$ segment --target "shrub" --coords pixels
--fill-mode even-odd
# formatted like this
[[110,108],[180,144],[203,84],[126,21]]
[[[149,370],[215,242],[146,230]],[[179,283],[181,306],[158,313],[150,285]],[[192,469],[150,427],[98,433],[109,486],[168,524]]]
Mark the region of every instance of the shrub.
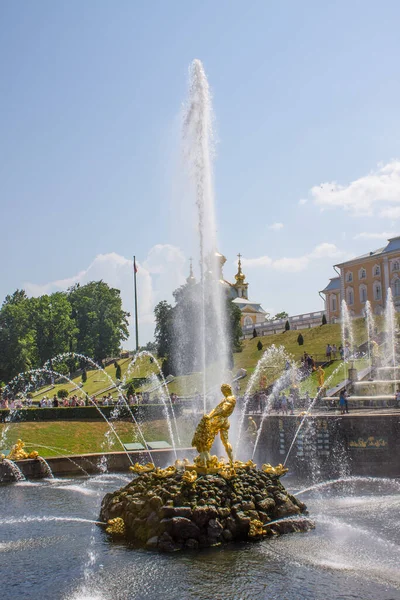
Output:
[[327,323],[327,319],[325,314],[323,314],[322,319],[322,325],[326,325]]
[[87,379],[87,373],[85,369],[82,371],[81,380],[82,378],[82,383],[86,383]]
[[262,350],[263,346],[262,342],[260,341],[259,340],[257,344],[257,348],[260,352]]
[[116,375],[115,375],[117,380],[121,380],[122,374],[121,369],[121,365],[120,367],[119,363],[116,363]]
[[135,389],[132,382],[128,385],[127,389],[126,394],[128,397],[135,394]]
[[299,345],[303,345],[304,343],[304,339],[301,333],[298,336],[297,341]]
[[61,388],[63,389],[59,389],[57,393],[58,398],[62,399],[68,397],[69,393],[67,389]]
[[285,324],[285,331],[289,331],[290,329],[290,324],[288,320],[287,320]]
[[257,333],[256,329],[254,327],[253,332],[253,338],[256,338],[258,334]]

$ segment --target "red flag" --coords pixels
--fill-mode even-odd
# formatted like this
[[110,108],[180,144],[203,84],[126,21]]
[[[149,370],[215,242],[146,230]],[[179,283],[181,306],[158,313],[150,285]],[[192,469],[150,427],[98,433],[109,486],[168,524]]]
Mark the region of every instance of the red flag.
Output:
[[134,268],[134,272],[137,273],[138,271],[138,269],[136,263],[135,256],[134,258],[134,262],[133,264]]

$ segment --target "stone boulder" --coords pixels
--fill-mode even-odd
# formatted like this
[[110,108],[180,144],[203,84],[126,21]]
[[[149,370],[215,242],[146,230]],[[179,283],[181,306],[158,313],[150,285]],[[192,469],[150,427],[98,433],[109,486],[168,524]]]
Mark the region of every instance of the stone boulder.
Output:
[[[100,520],[106,522],[111,519],[122,519],[124,539],[128,542],[142,545],[147,548],[168,552],[184,549],[193,550],[198,548],[248,540],[258,540],[264,537],[292,532],[304,532],[313,527],[313,523],[302,515],[306,514],[306,506],[286,491],[278,476],[268,474],[253,467],[238,468],[235,476],[229,479],[218,474],[205,475],[193,482],[186,481],[181,471],[161,480],[152,472],[137,475],[127,486],[104,496],[100,513]],[[113,527],[108,527],[107,531],[113,540]]]

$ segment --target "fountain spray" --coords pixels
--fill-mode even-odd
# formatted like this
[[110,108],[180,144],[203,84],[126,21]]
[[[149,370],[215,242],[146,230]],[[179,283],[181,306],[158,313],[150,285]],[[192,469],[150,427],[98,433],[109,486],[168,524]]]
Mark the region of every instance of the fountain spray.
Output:
[[[189,68],[189,92],[183,119],[182,135],[184,155],[194,194],[198,217],[199,256],[201,298],[201,310],[198,336],[200,351],[200,362],[203,375],[202,380],[204,413],[207,411],[206,400],[206,390],[214,384],[221,383],[227,370],[227,348],[224,283],[220,280],[220,256],[217,252],[216,225],[213,180],[213,159],[214,153],[213,116],[210,89],[201,60],[195,59]],[[209,353],[218,358],[221,381],[207,381],[207,367]]]

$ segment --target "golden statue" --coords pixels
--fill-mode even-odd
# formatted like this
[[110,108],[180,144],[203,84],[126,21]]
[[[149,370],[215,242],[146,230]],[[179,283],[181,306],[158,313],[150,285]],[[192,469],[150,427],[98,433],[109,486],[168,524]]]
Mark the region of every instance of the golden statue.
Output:
[[195,464],[199,467],[208,468],[206,467],[218,468],[220,462],[215,460],[216,457],[211,457],[210,450],[215,438],[219,434],[229,459],[230,464],[233,465],[233,456],[232,447],[229,442],[228,435],[230,424],[228,419],[235,407],[236,403],[236,399],[232,392],[231,386],[227,384],[222,384],[221,391],[224,396],[223,400],[210,413],[203,416],[197,427],[191,444],[197,449],[199,455],[195,460]]
[[140,474],[150,472],[155,470],[155,466],[153,463],[149,462],[145,465],[140,465],[137,461],[135,464],[129,467],[129,469],[135,473]]
[[262,465],[262,471],[268,474],[269,475],[274,475],[280,477],[284,475],[288,472],[288,469],[283,465],[281,463],[275,467],[274,468],[271,464],[267,463]]
[[124,536],[126,531],[125,529],[125,525],[124,520],[120,517],[116,517],[116,518],[108,520],[107,525],[106,532],[111,535],[118,537],[122,537]]
[[325,378],[325,372],[320,365],[317,370],[317,375],[319,387],[322,388],[324,384]]
[[33,451],[29,453],[24,450],[25,443],[19,438],[16,443],[12,448],[10,452],[6,458],[14,461],[16,460],[35,459],[39,456],[37,451]]

